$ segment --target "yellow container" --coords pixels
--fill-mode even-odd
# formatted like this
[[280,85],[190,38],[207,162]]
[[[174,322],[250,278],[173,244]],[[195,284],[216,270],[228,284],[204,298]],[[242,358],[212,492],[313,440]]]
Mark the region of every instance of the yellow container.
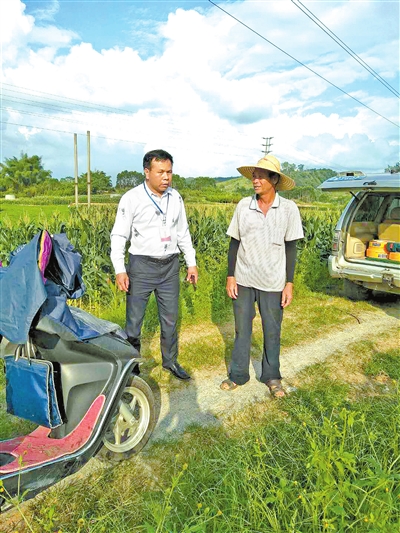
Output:
[[363,243],[361,239],[347,235],[346,258],[364,258],[365,256],[366,247],[365,243]]
[[381,250],[387,253],[386,244],[387,246],[388,241],[386,240],[371,240],[369,243],[369,248],[375,250]]
[[386,259],[388,258],[388,254],[383,250],[385,249],[380,249],[368,248],[366,251],[366,256],[370,258],[382,259]]
[[388,258],[391,260],[395,261],[400,262],[400,252],[390,252]]
[[386,239],[390,241],[399,242],[400,242],[400,223],[383,223],[378,226],[378,234],[380,239]]

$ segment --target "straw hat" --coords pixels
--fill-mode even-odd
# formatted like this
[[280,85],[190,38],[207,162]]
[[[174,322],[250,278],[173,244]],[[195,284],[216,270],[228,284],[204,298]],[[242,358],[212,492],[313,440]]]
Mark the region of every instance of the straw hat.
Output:
[[280,171],[280,163],[273,155],[267,155],[259,160],[257,164],[253,166],[244,166],[237,169],[241,175],[251,180],[253,176],[253,172],[256,168],[270,171],[279,174],[280,178],[275,190],[290,190],[295,187],[295,183],[293,179],[287,176]]

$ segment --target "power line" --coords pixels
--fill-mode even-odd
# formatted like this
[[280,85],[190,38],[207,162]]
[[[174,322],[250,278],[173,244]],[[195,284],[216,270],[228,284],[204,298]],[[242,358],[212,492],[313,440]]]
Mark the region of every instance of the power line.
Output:
[[[100,104],[91,104],[90,102],[86,101],[53,94],[29,88],[17,86],[3,82],[2,84],[13,88],[14,92],[25,94],[29,96],[36,96],[35,94],[25,93],[24,91],[29,91],[33,93],[38,93],[39,97],[42,97],[39,95],[46,95],[47,100],[59,102],[67,104],[69,103],[94,110],[101,108],[103,108],[109,112],[121,114],[128,115],[128,113],[120,110],[113,107]],[[56,98],[47,98],[50,96]],[[18,90],[19,89],[23,89],[23,91]]]
[[[332,39],[344,50],[383,85],[396,96],[400,98],[400,93],[395,89],[359,56],[331,30],[313,13],[299,0],[297,0],[297,4],[295,0],[291,0],[293,4],[297,7],[309,18],[318,26]],[[301,4],[301,8],[299,4]]]
[[15,113],[46,118],[46,119],[51,120],[67,122],[75,124],[79,124],[86,125],[89,123],[85,122],[81,122],[74,119],[63,118],[56,115],[52,115],[41,113],[37,113],[26,111],[21,109],[17,109],[10,107],[5,106],[7,107],[0,107],[1,110],[10,112],[10,113],[14,112]]
[[252,32],[264,40],[308,70],[329,84],[337,89],[344,94],[382,118],[392,124],[398,128],[400,128],[400,125],[392,121],[370,107],[345,91],[333,83],[328,80],[324,77],[297,59],[272,42],[252,28],[230,13],[215,3],[211,0],[207,0],[212,4],[219,9]]
[[[306,155],[309,160],[317,164],[321,165],[325,165],[325,168],[329,168],[343,170],[347,170],[347,167],[343,167],[342,165],[333,163],[326,163],[318,159],[301,149],[295,148],[295,152],[298,152]],[[43,127],[16,123],[0,120],[0,124],[3,123],[9,125],[31,128],[36,128],[42,130],[73,135],[73,132],[51,128],[45,128]],[[148,144],[143,142],[124,139],[112,138],[104,136],[95,135],[91,134],[91,137],[96,138],[121,142],[136,144],[141,144],[143,145]],[[218,155],[230,155],[225,152],[208,151],[208,153],[212,153]],[[242,157],[248,157],[248,154],[240,154],[236,152],[234,154],[230,154],[236,156],[240,155]],[[84,133],[77,133],[77,135],[87,138],[87,132]],[[171,149],[172,147],[178,149],[182,147],[171,145]]]
[[[83,115],[85,117],[90,116],[90,110],[96,112],[98,117],[102,116],[115,117],[116,113],[104,111],[99,111],[95,108],[89,108],[89,110],[81,111],[77,109],[65,107],[43,101],[39,101],[17,97],[11,97],[7,95],[0,97],[0,101],[11,102],[15,104],[20,104],[24,106],[37,107],[48,109],[55,112],[64,113],[71,112],[75,114]],[[55,120],[61,120],[68,121],[67,119],[55,118],[55,115],[48,114],[46,115],[41,115],[33,113],[30,113],[21,109],[13,108],[14,111],[26,114],[30,114],[40,116],[46,116]],[[125,120],[133,120],[133,115],[117,110],[118,116]],[[170,131],[181,133],[182,130],[175,128],[169,128]],[[171,120],[163,118],[169,123],[172,123]],[[76,121],[76,123],[82,124],[82,122]],[[57,100],[49,100],[52,102]]]
[[[51,128],[47,128],[40,126],[29,125],[0,120],[0,123],[4,123],[4,124],[17,126],[29,128],[36,128],[40,130],[51,131],[60,133],[73,134],[74,132],[62,130]],[[140,144],[144,145],[148,143],[144,142],[130,140],[113,138],[91,134],[91,137],[122,142],[137,144]],[[86,137],[88,133],[76,133],[78,135]]]
[[[108,106],[100,104],[93,105],[89,102],[82,100],[77,100],[67,97],[61,96],[58,98],[53,98],[54,94],[27,88],[21,87],[6,83],[1,84],[6,85],[13,88],[14,92],[29,96],[41,98],[43,100],[36,100],[28,98],[23,98],[16,96],[11,96],[7,94],[0,94],[0,99],[31,106],[53,108],[62,111],[72,111],[75,113],[84,114],[86,115],[88,111],[79,110],[75,108],[65,107],[62,105],[57,105],[57,103],[69,105],[69,104],[95,111],[105,115],[113,115],[117,114],[125,119],[132,119],[134,114]],[[185,131],[174,127],[170,127],[169,131],[174,131],[180,133],[185,133]],[[162,117],[169,124],[175,124],[170,118]],[[214,129],[214,133],[220,132],[225,133],[220,129]],[[35,95],[25,91],[32,91],[37,93],[40,95]],[[12,89],[5,88],[6,92]],[[61,98],[67,100],[66,102],[60,99]],[[17,90],[19,89],[23,89],[23,91]],[[44,101],[47,100],[52,103]]]
[[[63,133],[72,135],[74,132],[63,130],[56,129],[52,128],[48,128],[36,125],[30,125],[0,120],[0,124],[2,123],[15,126],[30,128],[35,128],[39,130],[50,131],[59,133]],[[91,137],[100,139],[137,144],[145,145],[149,143],[148,142],[123,139],[115,138],[110,137],[91,134]],[[224,152],[218,152],[214,150],[208,150],[208,154],[209,153],[220,155],[230,155]],[[230,154],[236,156],[240,155],[242,157],[248,157],[248,154],[240,154],[236,151],[234,154]],[[180,149],[182,146],[170,145],[171,149],[172,148]],[[85,133],[78,133],[76,134],[85,137],[88,135]],[[220,146],[223,147],[228,145],[222,145],[214,143],[213,142],[213,146]]]
[[[88,122],[89,121],[84,122],[78,121],[74,119],[70,119],[47,114],[35,113],[23,110],[13,108],[9,107],[0,107],[0,111],[5,111],[32,116],[43,118],[45,118],[50,121],[59,121],[83,125],[87,128],[93,126],[102,127],[98,123]],[[244,147],[240,146],[233,146],[232,143],[228,144],[217,143],[213,143],[214,146],[218,146],[222,148],[227,147],[232,148],[236,148],[239,150]],[[45,130],[49,129],[38,125],[32,126],[34,125],[23,125],[21,126],[36,128]],[[134,142],[145,145],[149,141],[123,141],[126,142]],[[96,137],[108,139],[110,137],[103,137],[92,135],[92,137]],[[2,123],[7,123],[15,125],[21,125],[13,123],[4,121]],[[112,140],[122,140],[120,139],[116,139],[110,138]],[[51,131],[63,131],[61,130],[50,130]],[[215,153],[221,153],[219,152],[212,152]],[[69,131],[64,133],[70,133]],[[181,130],[177,130],[178,132]]]

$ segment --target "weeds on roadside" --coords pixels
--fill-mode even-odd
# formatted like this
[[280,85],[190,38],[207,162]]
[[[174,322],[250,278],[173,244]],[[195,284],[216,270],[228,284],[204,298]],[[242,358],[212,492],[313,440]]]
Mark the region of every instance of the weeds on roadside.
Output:
[[400,364],[399,366],[400,349],[393,349],[386,353],[376,353],[368,363],[365,367],[365,373],[368,375],[375,375],[384,374],[388,376],[394,380],[400,380]]
[[[215,441],[210,449],[190,450],[186,447],[186,456],[190,456],[186,477],[173,478],[173,483],[157,504],[161,508],[168,505],[168,515],[162,518],[163,529],[157,529],[161,522],[159,517],[153,513],[152,529],[147,531],[181,531],[195,520],[198,501],[211,509],[220,509],[222,519],[215,530],[210,523],[192,531],[216,531],[223,533],[237,531],[272,533],[294,532],[311,533],[323,531],[348,532],[393,533],[400,524],[400,486],[398,434],[391,432],[399,419],[399,392],[394,397],[378,399],[375,405],[361,402],[353,406],[347,405],[344,387],[338,387],[324,396],[322,387],[313,391],[298,392],[282,403],[287,419],[254,428],[245,436],[227,441],[214,433]],[[380,432],[384,418],[389,430]],[[155,509],[153,496],[148,509]]]
[[[100,477],[83,480],[43,496],[32,520],[34,529],[41,517],[40,510],[56,507],[59,528],[64,533],[76,533],[81,518],[81,533],[99,533],[103,531],[118,533],[251,533],[392,533],[398,530],[400,523],[400,393],[395,383],[387,393],[363,397],[352,403],[348,399],[351,386],[331,379],[328,375],[313,372],[311,381],[304,379],[307,384],[277,403],[265,402],[264,411],[258,408],[259,420],[253,418],[254,408],[248,408],[248,426],[230,437],[220,428],[193,428],[177,441],[158,443],[147,449],[144,458],[156,478],[147,478],[141,464],[128,461],[104,472]],[[399,358],[393,360],[392,376],[400,368]]]

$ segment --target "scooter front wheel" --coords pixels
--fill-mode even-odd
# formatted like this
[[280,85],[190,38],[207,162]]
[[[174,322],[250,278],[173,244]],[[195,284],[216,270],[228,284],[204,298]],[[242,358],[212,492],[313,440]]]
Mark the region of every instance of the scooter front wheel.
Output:
[[120,401],[119,408],[108,427],[103,438],[103,446],[99,453],[100,456],[109,460],[120,461],[128,458],[132,455],[139,452],[145,445],[149,439],[155,425],[155,401],[151,389],[146,382],[137,376],[132,376],[128,381],[125,387]]

